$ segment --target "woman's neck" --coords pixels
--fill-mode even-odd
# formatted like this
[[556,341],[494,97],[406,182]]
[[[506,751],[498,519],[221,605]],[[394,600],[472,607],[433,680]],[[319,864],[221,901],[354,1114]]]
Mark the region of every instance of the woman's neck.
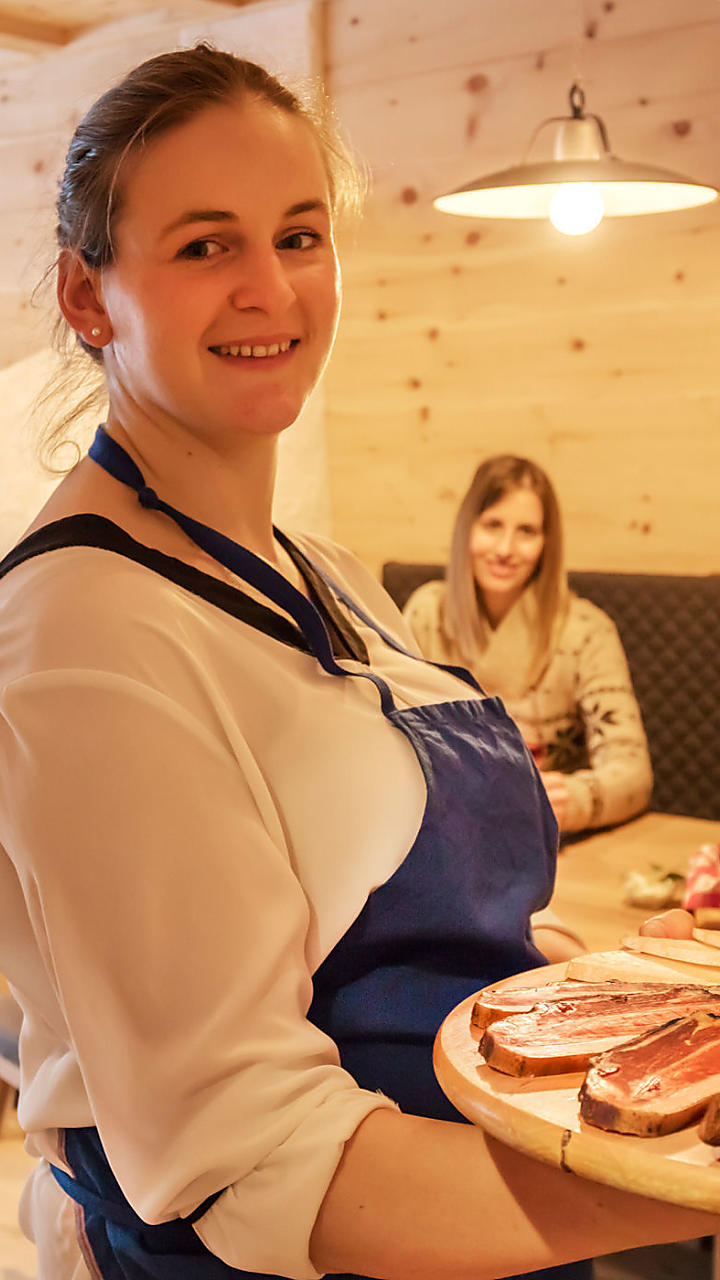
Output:
[[489,625],[492,631],[497,629],[510,611],[520,598],[523,593],[522,591],[509,595],[505,593],[495,593],[484,591],[480,593],[482,605]]
[[272,530],[272,510],[277,458],[276,437],[240,434],[222,451],[196,436],[151,424],[127,428],[111,411],[105,429],[128,453],[140,469],[147,485],[155,489],[165,502],[195,519],[216,529],[271,561],[277,557]]

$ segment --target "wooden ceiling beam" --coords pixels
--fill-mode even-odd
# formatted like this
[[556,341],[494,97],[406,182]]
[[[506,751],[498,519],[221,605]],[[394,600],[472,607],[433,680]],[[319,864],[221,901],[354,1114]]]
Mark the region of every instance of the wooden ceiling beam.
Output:
[[60,47],[69,43],[78,36],[83,28],[22,16],[18,12],[5,10],[0,3],[0,48],[47,47]]

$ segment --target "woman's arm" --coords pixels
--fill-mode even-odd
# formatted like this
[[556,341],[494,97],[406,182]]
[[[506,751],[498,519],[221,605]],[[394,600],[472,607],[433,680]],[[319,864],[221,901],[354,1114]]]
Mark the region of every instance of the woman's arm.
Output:
[[[590,767],[563,776],[566,796],[561,830],[573,831],[623,822],[647,807],[652,787],[652,772],[646,738],[625,655],[614,622],[600,610],[591,606],[591,616],[577,656],[575,697],[584,726]],[[558,775],[548,774],[550,781]]]
[[311,1256],[319,1271],[356,1272],[390,1280],[484,1280],[641,1245],[713,1234],[720,1229],[719,1218],[611,1189],[525,1157],[488,1137],[478,1128],[378,1111],[364,1120],[349,1143],[324,1200],[311,1239]]
[[[69,1123],[94,1124],[129,1202],[149,1223],[188,1213],[214,1191],[229,1187],[195,1228],[210,1250],[235,1267],[280,1274],[309,1276],[308,1241],[317,1210],[348,1138],[370,1109],[393,1105],[382,1096],[360,1090],[341,1067],[334,1044],[305,1017],[313,991],[306,956],[310,907],[276,823],[263,798],[262,776],[239,732],[231,743],[198,688],[163,646],[171,696],[123,673],[53,669],[11,682],[0,698],[0,844],[13,856],[56,1008],[60,1057],[64,1040],[82,1075],[72,1099],[58,1113],[54,1094],[30,1128],[48,1128],[47,1116],[75,1115]],[[24,1105],[38,1107],[43,1088],[30,1074]]]
[[[320,1271],[354,1270],[389,1280],[487,1280],[622,1249],[718,1233],[719,1218],[623,1192],[530,1159],[495,1141],[477,1128],[377,1111],[364,1120],[349,1143],[322,1206],[311,1239],[311,1257]],[[641,932],[674,937],[690,937],[693,921],[688,912],[672,910],[653,917],[641,927]]]
[[532,914],[530,921],[535,944],[546,957],[550,964],[565,962],[577,955],[585,953],[587,949],[581,937],[561,920],[551,909],[547,907]]

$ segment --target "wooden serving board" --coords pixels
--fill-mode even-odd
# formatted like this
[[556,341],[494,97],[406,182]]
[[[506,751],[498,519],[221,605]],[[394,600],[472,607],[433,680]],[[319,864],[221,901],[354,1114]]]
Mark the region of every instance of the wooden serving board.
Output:
[[[720,1151],[699,1141],[696,1125],[662,1137],[642,1138],[608,1133],[580,1121],[577,1097],[584,1073],[532,1078],[512,1078],[486,1067],[470,1029],[470,1016],[475,994],[456,1007],[443,1022],[436,1039],[434,1055],[435,1072],[442,1089],[456,1108],[468,1119],[504,1143],[532,1157],[587,1178],[652,1198],[715,1213],[720,1212]],[[565,975],[566,965],[555,965],[542,970],[517,976],[495,985],[511,987],[556,981]]]

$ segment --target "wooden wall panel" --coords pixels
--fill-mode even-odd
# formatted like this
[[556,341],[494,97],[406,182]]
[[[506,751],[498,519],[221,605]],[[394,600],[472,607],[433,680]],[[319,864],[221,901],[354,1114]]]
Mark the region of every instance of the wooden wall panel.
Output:
[[572,241],[542,223],[503,223],[447,217],[431,208],[433,193],[517,160],[539,120],[565,110],[567,86],[580,66],[590,108],[603,115],[616,153],[718,182],[720,176],[720,13],[714,3],[636,0],[606,4],[474,3],[450,0],[440,9],[400,0],[392,6],[343,0],[331,6],[330,77],[341,120],[372,173],[373,185],[365,220],[342,236],[345,277],[344,316],[326,387],[334,528],[376,571],[386,558],[444,560],[457,504],[481,458],[508,450],[537,458],[555,478],[565,510],[571,567],[684,572],[720,572],[720,509],[716,492],[720,453],[720,204],[679,214],[605,222],[592,237]]
[[[42,321],[36,310],[29,307],[28,297],[54,257],[54,202],[68,140],[83,114],[105,88],[143,58],[208,37],[223,47],[233,47],[303,83],[320,56],[313,5],[292,0],[273,0],[248,7],[197,0],[185,0],[167,10],[139,6],[136,16],[90,31],[65,47],[44,56],[0,69],[0,287],[3,291],[0,314],[6,323],[0,327],[0,369],[48,344],[52,320]],[[108,16],[117,7],[106,0]]]
[[[564,112],[570,79],[580,74],[592,109],[604,116],[615,152],[720,182],[720,14],[716,0],[449,0],[438,7],[418,0],[318,0],[314,12],[324,18],[327,83],[342,123],[372,172],[373,190],[364,222],[342,234],[346,297],[338,347],[325,384],[334,531],[376,569],[385,558],[443,558],[457,501],[482,455],[510,448],[546,463],[559,487],[566,512],[570,562],[577,568],[720,570],[720,507],[716,499],[720,429],[720,208],[607,224],[586,241],[568,241],[543,224],[489,223],[446,217],[430,207],[435,192],[517,160],[542,117]],[[91,32],[42,60],[42,93],[37,93],[37,62],[17,53],[0,61],[0,367],[43,346],[47,333],[27,297],[49,254],[54,182],[64,144],[81,113],[104,86],[138,59],[208,31],[197,0],[155,12],[141,5],[133,18]],[[252,7],[261,19],[236,27],[244,52],[302,75],[317,34],[310,6],[271,0]],[[213,6],[219,34],[231,8]]]
[[328,7],[329,38],[328,47],[328,72],[339,88],[375,80],[389,82],[398,77],[462,65],[468,60],[502,62],[522,54],[535,59],[559,48],[567,58],[578,41],[585,39],[601,44],[633,36],[647,37],[651,33],[684,31],[718,21],[717,0],[689,0],[683,5],[674,0],[614,0],[552,0],[548,3],[519,0],[451,0],[450,5],[430,5],[420,0],[401,0],[389,7],[387,0],[332,0]]

